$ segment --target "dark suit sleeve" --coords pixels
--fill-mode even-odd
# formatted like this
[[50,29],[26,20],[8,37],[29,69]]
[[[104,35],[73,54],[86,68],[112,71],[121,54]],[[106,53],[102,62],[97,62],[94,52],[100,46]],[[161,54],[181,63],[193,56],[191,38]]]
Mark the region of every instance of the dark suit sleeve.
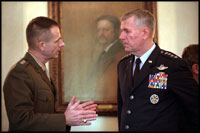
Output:
[[46,108],[46,112],[39,112],[35,113],[35,107],[34,109],[35,104],[34,97],[34,85],[33,80],[29,74],[24,70],[23,69],[25,68],[14,69],[11,73],[9,73],[5,81],[4,88],[4,93],[5,103],[9,121],[10,127],[12,131],[66,131],[65,118],[64,114],[46,113],[47,112],[48,112],[48,108]]
[[195,80],[193,79],[192,74],[186,64],[182,62],[183,63],[176,62],[174,68],[175,68],[171,75],[168,79],[169,79],[169,88],[174,88],[170,91],[173,91],[175,95],[180,102],[180,103],[183,107],[183,110],[189,124],[192,125],[192,130],[198,131],[198,118],[199,120],[198,114],[199,116],[198,103],[199,99],[198,98],[199,91],[198,86]]

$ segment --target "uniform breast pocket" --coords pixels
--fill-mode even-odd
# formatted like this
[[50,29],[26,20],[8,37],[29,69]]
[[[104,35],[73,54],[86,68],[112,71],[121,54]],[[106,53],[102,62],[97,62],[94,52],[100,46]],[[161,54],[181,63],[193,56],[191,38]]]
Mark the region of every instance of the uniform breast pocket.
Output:
[[167,90],[157,89],[147,88],[151,90],[147,91],[150,93],[148,93],[149,97],[149,104],[151,104],[151,105],[154,109],[159,108],[160,108],[160,104],[161,106],[165,101],[166,98],[167,100],[168,91]]
[[50,97],[50,92],[46,91],[39,91],[38,94],[38,101],[44,102],[48,102],[51,96]]
[[35,108],[37,111],[38,112],[46,112],[46,113],[50,111],[51,110],[53,110],[54,106],[54,100],[53,96],[51,92],[47,90],[39,90],[37,96],[35,107]]

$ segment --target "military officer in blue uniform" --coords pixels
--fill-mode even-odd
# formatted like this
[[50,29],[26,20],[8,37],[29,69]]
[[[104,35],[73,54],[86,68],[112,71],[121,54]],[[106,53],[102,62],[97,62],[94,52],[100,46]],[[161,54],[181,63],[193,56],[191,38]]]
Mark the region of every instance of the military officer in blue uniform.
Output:
[[[138,9],[127,13],[122,17],[121,28],[122,31],[120,37],[123,43],[125,51],[130,52],[130,54],[120,60],[118,64],[118,115],[119,131],[179,131],[180,118],[181,114],[181,110],[184,110],[184,114],[186,115],[188,123],[193,126],[192,130],[198,131],[198,87],[186,63],[176,55],[168,51],[162,50],[153,40],[155,29],[155,19],[149,11]],[[136,60],[141,60],[136,64]]]

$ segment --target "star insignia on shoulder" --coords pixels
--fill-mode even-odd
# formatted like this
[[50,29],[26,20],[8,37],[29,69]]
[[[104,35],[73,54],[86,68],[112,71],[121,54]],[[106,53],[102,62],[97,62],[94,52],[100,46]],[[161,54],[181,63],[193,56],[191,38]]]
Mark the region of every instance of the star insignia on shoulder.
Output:
[[161,50],[161,53],[170,57],[177,58],[178,58],[178,56],[171,52],[167,51],[165,51]]

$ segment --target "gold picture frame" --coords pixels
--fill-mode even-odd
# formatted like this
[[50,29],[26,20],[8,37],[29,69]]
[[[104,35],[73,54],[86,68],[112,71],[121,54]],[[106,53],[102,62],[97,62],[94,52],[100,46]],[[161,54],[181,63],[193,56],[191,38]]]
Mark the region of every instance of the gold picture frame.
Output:
[[[70,99],[74,95],[83,102],[92,100],[98,104],[97,113],[100,115],[117,115],[117,105],[116,90],[112,90],[113,95],[114,94],[113,98],[103,97],[108,95],[109,90],[103,92],[106,94],[99,94],[97,90],[92,90],[91,84],[96,82],[87,82],[85,75],[89,77],[88,70],[92,69],[90,67],[92,64],[88,58],[90,57],[89,53],[94,50],[89,40],[93,38],[95,26],[95,20],[98,16],[105,15],[113,15],[119,18],[126,12],[137,8],[141,8],[150,10],[157,18],[156,7],[156,2],[48,2],[48,16],[53,19],[57,21],[60,26],[61,30],[61,34],[65,43],[65,47],[61,51],[58,58],[50,61],[49,65],[50,73],[55,84],[57,88],[57,97],[56,108],[57,112],[64,112]],[[158,39],[157,29],[154,40],[156,43]],[[116,78],[116,76],[109,75],[110,78]],[[117,69],[116,63],[113,69]],[[97,97],[100,96],[99,100]],[[116,82],[117,85],[117,79]]]

